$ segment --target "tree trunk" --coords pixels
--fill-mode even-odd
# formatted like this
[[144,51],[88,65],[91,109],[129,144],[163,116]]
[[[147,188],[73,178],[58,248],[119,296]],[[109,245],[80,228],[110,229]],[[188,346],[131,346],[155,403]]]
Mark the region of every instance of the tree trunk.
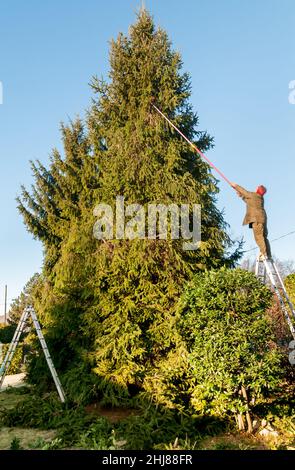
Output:
[[238,426],[239,431],[243,431],[245,430],[245,426],[244,419],[242,414],[238,414],[237,416],[237,420]]
[[244,386],[241,387],[242,394],[245,400],[247,405],[246,418],[248,427],[247,431],[248,433],[252,433],[253,431],[253,429],[251,417],[249,411],[249,404],[248,399],[247,392]]

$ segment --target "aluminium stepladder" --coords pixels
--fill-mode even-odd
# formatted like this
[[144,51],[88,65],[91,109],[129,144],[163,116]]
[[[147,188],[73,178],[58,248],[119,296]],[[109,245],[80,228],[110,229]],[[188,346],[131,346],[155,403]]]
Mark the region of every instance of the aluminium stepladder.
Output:
[[266,276],[268,276],[269,280],[274,291],[278,299],[285,318],[291,333],[295,341],[295,310],[293,305],[287,293],[284,283],[277,267],[275,263],[272,259],[258,256],[256,262],[255,273],[258,278],[264,283],[266,283]]
[[30,306],[24,309],[10,345],[6,355],[0,369],[0,390],[2,386],[5,376],[10,365],[12,361],[15,351],[20,339],[22,333],[26,325],[27,319],[31,316],[36,332],[42,347],[43,352],[45,356],[46,361],[49,368],[62,404],[65,402],[65,394],[54,365],[51,357],[44,337],[34,308]]

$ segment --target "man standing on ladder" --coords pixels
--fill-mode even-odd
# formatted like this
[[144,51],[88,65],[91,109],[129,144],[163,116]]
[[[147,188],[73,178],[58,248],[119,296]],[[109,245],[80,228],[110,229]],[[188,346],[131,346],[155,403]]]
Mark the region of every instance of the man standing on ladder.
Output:
[[243,225],[249,224],[249,227],[253,229],[255,240],[260,250],[260,255],[264,260],[269,259],[271,260],[271,251],[269,242],[267,238],[268,233],[267,228],[267,217],[264,208],[264,201],[263,197],[266,192],[266,188],[262,185],[257,187],[256,192],[250,192],[235,183],[232,183],[198,148],[195,144],[190,141],[176,126],[154,103],[154,99],[153,97],[151,104],[156,111],[191,145],[198,154],[230,185],[234,188],[240,197],[244,200],[247,205],[247,212],[244,220]]
[[251,192],[246,190],[242,187],[235,183],[231,183],[231,185],[236,191],[239,196],[243,199],[247,206],[247,211],[243,222],[243,226],[249,224],[249,228],[252,228],[253,230],[255,240],[260,250],[260,256],[266,259],[271,259],[271,251],[270,244],[267,237],[268,233],[267,226],[267,218],[266,213],[264,207],[264,199],[263,197],[267,190],[263,185],[258,186],[255,192]]

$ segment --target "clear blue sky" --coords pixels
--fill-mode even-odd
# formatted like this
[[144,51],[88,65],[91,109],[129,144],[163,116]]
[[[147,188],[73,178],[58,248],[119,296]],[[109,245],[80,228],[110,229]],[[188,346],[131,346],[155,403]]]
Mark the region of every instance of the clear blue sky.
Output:
[[[216,148],[207,154],[230,179],[250,189],[261,183],[268,187],[266,205],[269,217],[270,238],[275,238],[295,229],[294,199],[295,191],[295,106],[288,102],[289,82],[295,79],[295,4],[294,0],[146,0],[145,4],[154,16],[156,23],[166,29],[174,45],[182,54],[185,70],[191,74],[193,90],[192,102],[200,117],[200,126],[215,136]],[[28,234],[16,209],[15,198],[22,183],[29,187],[32,181],[28,160],[37,158],[46,164],[51,147],[60,147],[59,123],[78,114],[83,115],[89,104],[91,93],[88,84],[93,74],[106,76],[108,68],[108,41],[120,31],[127,32],[129,26],[135,19],[135,11],[141,4],[140,0],[52,0],[46,3],[35,0],[2,0],[1,6],[0,51],[0,80],[3,85],[4,102],[0,107],[1,203],[0,260],[0,315],[3,311],[4,285],[8,283],[8,295],[10,299],[17,296],[28,279],[42,265],[42,246]],[[245,207],[231,188],[221,181],[218,206],[223,209],[233,237],[245,237],[247,249],[253,247],[252,232],[241,225]],[[281,259],[295,259],[295,234],[273,243],[273,252]]]

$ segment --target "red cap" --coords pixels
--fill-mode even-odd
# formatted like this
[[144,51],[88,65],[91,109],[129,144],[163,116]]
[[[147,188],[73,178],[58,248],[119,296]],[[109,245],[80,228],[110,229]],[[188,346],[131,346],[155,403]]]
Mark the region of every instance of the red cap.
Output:
[[262,196],[267,192],[267,188],[265,186],[261,185],[257,187],[256,192],[258,194]]

